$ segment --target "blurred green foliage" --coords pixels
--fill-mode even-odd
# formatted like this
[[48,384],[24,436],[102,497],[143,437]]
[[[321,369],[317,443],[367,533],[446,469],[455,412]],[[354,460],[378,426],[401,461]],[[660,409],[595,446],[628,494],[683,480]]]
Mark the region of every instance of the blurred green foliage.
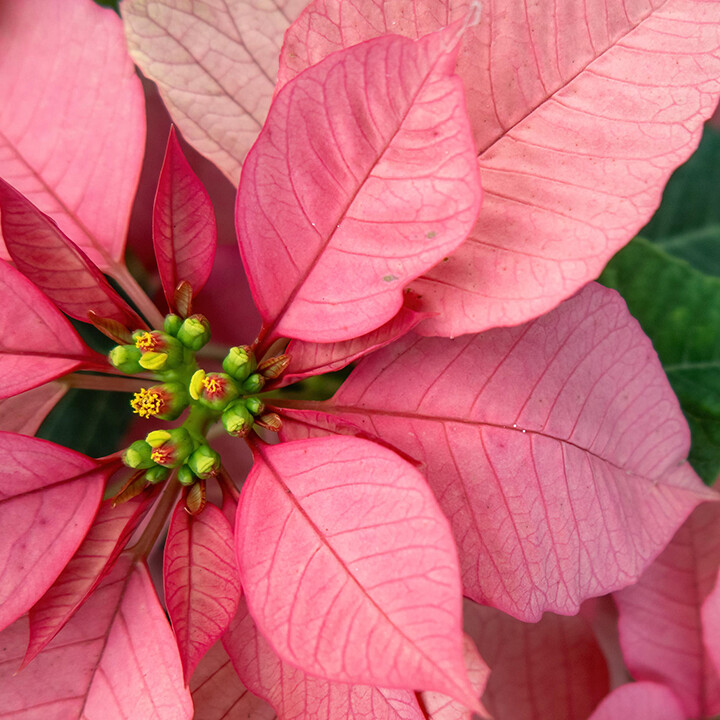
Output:
[[119,4],[120,0],[93,0],[98,4],[104,7],[108,7],[114,10],[119,13]]
[[666,188],[660,208],[641,234],[611,260],[599,281],[619,291],[627,301],[629,309],[652,340],[690,426],[692,434],[691,463],[706,483],[712,484],[720,473],[720,134],[708,126],[697,151],[688,162],[674,173]]

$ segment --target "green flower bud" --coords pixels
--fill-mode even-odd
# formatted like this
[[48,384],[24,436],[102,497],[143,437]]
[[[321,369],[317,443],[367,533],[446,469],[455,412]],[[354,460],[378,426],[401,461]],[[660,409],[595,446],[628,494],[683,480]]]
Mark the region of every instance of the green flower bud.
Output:
[[178,340],[167,333],[159,331],[132,333],[135,340],[135,347],[141,351],[142,355],[138,362],[144,369],[152,371],[162,371],[176,368],[184,362],[184,347]]
[[202,479],[207,479],[216,475],[220,468],[221,464],[220,455],[207,445],[202,445],[192,453],[188,459],[187,464],[196,476]]
[[144,477],[146,481],[152,484],[156,484],[165,481],[169,476],[170,472],[169,468],[157,465],[156,465],[146,471]]
[[192,471],[188,465],[185,464],[180,466],[178,470],[178,480],[182,486],[189,486],[194,484],[198,479]]
[[229,406],[223,413],[221,418],[223,425],[228,433],[233,436],[240,437],[244,437],[251,431],[254,419],[243,400],[237,400]]
[[265,404],[257,397],[253,396],[245,400],[246,406],[250,413],[257,415],[263,412],[265,408]]
[[130,468],[139,469],[151,468],[156,463],[152,460],[151,455],[153,448],[144,440],[139,440],[134,442],[123,452],[122,457],[123,463]]
[[118,345],[111,350],[109,354],[109,361],[114,367],[122,372],[129,374],[139,373],[145,370],[139,363],[142,353],[138,348],[133,345]]
[[184,320],[179,316],[171,313],[165,316],[164,323],[164,331],[170,335],[176,337],[179,330]]
[[146,441],[153,449],[151,455],[152,460],[159,465],[170,468],[177,467],[183,463],[194,450],[193,440],[185,428],[181,427],[168,430],[153,431],[146,436]]
[[198,351],[210,340],[210,329],[208,320],[202,315],[198,314],[194,314],[184,320],[181,325],[177,333],[178,340],[189,349],[193,351]]
[[197,370],[190,380],[189,391],[192,398],[205,407],[217,411],[222,411],[234,400],[238,397],[239,391],[234,381],[229,375],[222,373],[211,373],[207,374],[202,370]]
[[253,373],[245,380],[242,386],[244,392],[250,394],[254,394],[262,390],[265,384],[265,379],[260,373]]
[[251,349],[247,346],[237,346],[230,349],[222,364],[224,370],[235,379],[241,382],[247,379],[250,374],[256,369],[257,363],[254,355]]

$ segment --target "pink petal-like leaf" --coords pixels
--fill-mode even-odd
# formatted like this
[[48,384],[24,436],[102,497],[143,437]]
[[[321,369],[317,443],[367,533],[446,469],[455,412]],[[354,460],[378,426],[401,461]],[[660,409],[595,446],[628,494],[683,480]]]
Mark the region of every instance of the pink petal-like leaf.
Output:
[[0,453],[3,459],[3,472],[0,476],[0,587],[0,628],[6,627],[29,609],[53,583],[79,546],[93,520],[102,496],[107,470],[88,457],[46,441],[3,431],[0,435]]
[[305,5],[305,0],[281,0],[271,3],[249,3],[244,0],[225,0],[219,3],[204,3],[193,6],[178,0],[124,0],[121,8],[131,55],[146,76],[156,82],[173,119],[186,139],[224,172],[235,186],[238,182],[243,159],[263,124],[274,91],[278,56],[285,30]]
[[389,344],[406,334],[427,316],[416,311],[414,307],[416,300],[412,294],[406,292],[405,303],[399,313],[389,321],[377,329],[363,336],[342,342],[332,343],[313,343],[294,339],[285,351],[291,358],[289,366],[278,382],[273,388],[284,386],[309,377],[339,370],[365,355]]
[[193,720],[233,720],[243,718],[250,720],[275,720],[277,716],[272,708],[263,700],[257,697],[247,690],[238,677],[232,663],[221,642],[217,642],[205,655],[199,663],[189,684],[195,709]]
[[529,324],[451,340],[406,337],[364,359],[328,404],[314,405],[378,437],[421,462],[425,474],[452,526],[459,546],[465,593],[479,602],[489,603],[525,620],[537,620],[545,609],[572,615],[584,599],[634,583],[695,506],[704,499],[716,497],[683,461],[689,448],[688,428],[651,344],[616,292],[592,284],[553,312]]
[[[473,720],[474,714],[458,702],[436,692],[421,692],[422,705],[429,720]],[[480,655],[472,639],[466,635],[464,639],[464,655],[469,677],[477,696],[482,697],[489,678],[490,669]],[[482,717],[487,717],[488,713],[482,708]]]
[[189,720],[193,715],[190,694],[183,684],[181,665],[171,630],[144,566],[133,567],[132,557],[123,554],[112,571],[89,600],[34,662],[15,675],[27,641],[27,625],[24,618],[6,630],[0,637],[0,708],[9,717],[43,718],[49,720],[66,720],[73,718],[88,720]]
[[701,618],[706,651],[714,665],[716,676],[720,675],[720,642],[717,641],[720,636],[720,582],[716,581],[714,588],[707,596],[702,604],[701,613]]
[[143,92],[126,49],[122,25],[116,14],[88,0],[48,4],[43,0],[4,0],[0,24],[0,174],[59,224],[60,229],[78,245],[102,270],[114,270],[121,263],[128,221],[142,161],[145,133]]
[[[712,114],[720,87],[720,5],[712,0],[610,0],[599,5],[545,0],[509,4],[500,0],[483,1],[480,25],[466,33],[456,69],[465,84],[485,196],[483,210],[469,240],[445,262],[411,285],[437,315],[421,324],[422,332],[454,336],[500,325],[514,325],[545,312],[598,274],[606,262],[648,220],[660,201],[661,191],[672,170],[684,161],[698,144],[703,121]],[[415,36],[446,24],[465,8],[466,2],[376,0],[315,0],[288,32],[280,78],[290,77],[334,50],[390,32]]]
[[391,690],[361,685],[350,685],[307,675],[300,669],[282,660],[259,631],[242,600],[237,614],[223,639],[223,643],[242,681],[256,694],[266,699],[276,710],[281,720],[354,720],[364,718],[375,720],[425,720],[413,691],[405,690]]
[[472,0],[427,0],[423,1],[393,0],[313,0],[303,11],[293,23],[286,34],[281,53],[277,84],[279,89],[308,67],[317,63],[331,53],[385,34],[395,34],[416,39],[466,17]]
[[77,369],[106,367],[105,360],[86,347],[63,314],[24,276],[5,261],[0,260],[0,292],[4,300],[0,305],[0,376],[4,377],[0,391],[0,398],[13,396]]
[[383,37],[339,52],[295,78],[275,98],[264,129],[245,162],[239,189],[236,218],[241,251],[258,307],[266,324],[266,343],[279,336],[327,343],[347,340],[375,330],[400,311],[404,286],[448,254],[465,239],[476,218],[481,194],[461,83],[452,75],[459,30],[455,27],[416,42],[396,36]]
[[617,688],[601,702],[588,720],[686,720],[686,716],[677,698],[670,689],[663,685],[653,682],[637,682],[623,685]]
[[171,129],[162,170],[160,176],[153,211],[153,240],[159,273],[168,305],[173,308],[175,290],[180,280],[190,282],[194,296],[203,288],[211,273],[217,240],[217,231],[214,211],[209,196],[202,183],[192,170],[182,151],[173,128]]
[[241,579],[251,614],[280,657],[310,673],[336,681],[377,686],[442,691],[472,707],[477,703],[466,676],[462,653],[460,586],[456,553],[449,527],[421,474],[390,450],[368,441],[350,437],[326,437],[256,448],[256,463],[242,490],[236,521],[236,538]]
[[610,680],[611,687],[617,687],[628,682],[632,679],[625,663],[620,645],[618,629],[618,611],[611,594],[587,600],[583,603],[579,614],[589,622],[606,659]]
[[701,606],[715,584],[720,564],[720,505],[707,503],[696,509],[660,556],[645,572],[639,582],[614,595],[618,607],[620,640],[627,665],[634,677],[639,680],[661,681],[675,692],[688,716],[710,716],[720,713],[720,678],[707,648],[707,644],[717,644],[718,635],[711,635],[702,627]]
[[27,435],[34,435],[47,415],[67,391],[67,386],[58,382],[50,382],[9,398],[0,400],[0,431],[11,432]]
[[491,670],[483,701],[494,720],[585,720],[609,690],[608,675],[605,659],[588,623],[582,617],[563,617],[548,613],[536,624],[525,623],[510,617],[497,610],[465,601],[465,626]]
[[31,202],[15,189],[0,178],[0,222],[6,247],[16,268],[28,278],[65,313],[79,320],[88,322],[88,311],[93,311],[98,317],[113,319],[132,329],[144,326],[137,315],[110,286],[104,277],[83,251],[64,235],[53,220],[36,208]]
[[114,507],[111,499],[103,502],[84,540],[65,568],[50,588],[30,610],[29,616],[30,628],[30,639],[23,665],[29,663],[53,638],[83,604],[111,569],[137,525],[145,514],[153,497],[149,495],[143,495]]
[[218,508],[209,503],[201,513],[192,516],[185,510],[185,501],[177,503],[172,517],[165,547],[163,572],[166,603],[179,648],[186,680],[190,678],[196,665],[211,646],[222,636],[235,613],[241,592],[234,550],[233,533],[229,522]]

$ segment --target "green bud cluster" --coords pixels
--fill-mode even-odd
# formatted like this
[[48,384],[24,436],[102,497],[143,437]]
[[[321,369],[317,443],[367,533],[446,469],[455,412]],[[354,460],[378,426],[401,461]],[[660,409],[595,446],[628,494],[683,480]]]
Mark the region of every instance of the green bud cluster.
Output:
[[182,485],[189,486],[216,476],[221,468],[221,456],[209,446],[206,437],[208,429],[218,420],[230,435],[245,438],[258,425],[273,430],[279,429],[280,419],[274,414],[264,415],[265,405],[258,395],[268,379],[273,380],[283,372],[290,359],[285,355],[270,358],[259,365],[250,346],[238,346],[230,348],[222,363],[223,372],[207,372],[198,368],[195,353],[204,347],[210,339],[210,326],[204,315],[196,314],[184,318],[175,314],[165,316],[163,330],[138,330],[132,333],[133,344],[118,345],[110,351],[109,360],[114,367],[128,374],[146,373],[160,382],[135,394],[130,406],[142,417],[154,417],[167,420],[177,419],[189,408],[185,421],[178,427],[150,432],[145,439],[133,442],[122,455],[125,465],[139,472],[149,484],[165,481],[173,471]]

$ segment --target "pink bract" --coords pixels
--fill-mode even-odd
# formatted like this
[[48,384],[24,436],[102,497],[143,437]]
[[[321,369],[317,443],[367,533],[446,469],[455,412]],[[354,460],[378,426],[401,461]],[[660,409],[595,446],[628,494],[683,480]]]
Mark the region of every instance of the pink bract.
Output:
[[243,259],[264,326],[261,337],[265,343],[283,337],[322,342],[345,341],[367,333],[389,321],[401,309],[404,286],[461,244],[475,221],[480,203],[480,190],[461,82],[452,74],[461,28],[456,26],[414,42],[394,35],[378,38],[333,55],[294,79],[275,98],[265,127],[245,162],[238,193],[237,230]]
[[190,283],[194,296],[201,290],[210,276],[216,249],[217,233],[214,211],[206,190],[192,170],[183,154],[173,128],[171,128],[163,166],[158,184],[153,213],[153,239],[158,270],[169,308],[175,308],[174,292],[181,280]]
[[42,440],[12,433],[0,433],[0,450],[5,468],[0,478],[0,525],[3,529],[0,538],[0,555],[3,559],[0,575],[0,629],[6,627],[29,609],[43,594],[62,571],[82,541],[95,516],[109,471],[83,455]]
[[473,707],[476,701],[466,674],[462,654],[460,582],[455,549],[449,527],[424,479],[415,469],[391,451],[364,440],[346,437],[311,439],[256,448],[255,465],[243,488],[236,521],[236,538],[240,576],[252,616],[281,658],[312,674],[340,682],[402,688],[439,690]]
[[716,582],[720,565],[720,506],[713,503],[703,505],[695,510],[654,563],[650,566],[636,584],[616,594],[615,600],[618,607],[620,640],[627,666],[637,680],[660,681],[674,692],[688,717],[705,717],[720,713],[720,675],[707,649],[717,644],[717,636],[703,626],[702,607]]
[[107,318],[131,327],[141,327],[143,324],[138,315],[112,289],[100,271],[88,258],[86,254],[63,234],[54,221],[42,213],[19,192],[0,179],[0,207],[3,238],[12,261],[17,269],[69,316],[87,323],[89,310],[101,318]]
[[172,516],[165,547],[163,573],[166,603],[180,651],[186,682],[188,682],[198,662],[213,644],[220,639],[235,614],[240,597],[241,591],[234,551],[233,533],[229,522],[217,507],[208,504],[198,516],[190,516],[182,503],[178,503]]
[[582,617],[562,617],[548,613],[536,624],[523,623],[496,610],[465,601],[465,627],[491,670],[483,701],[494,720],[579,720],[587,717],[609,690],[608,676],[606,663],[589,624]]
[[12,676],[22,657],[27,640],[26,623],[22,620],[5,630],[1,637],[0,667],[3,673],[0,695],[3,711],[10,713],[42,713],[42,717],[57,720],[75,717],[91,720],[137,720],[142,717],[163,720],[190,720],[192,713],[190,694],[183,685],[180,661],[170,627],[155,594],[146,567],[134,564],[130,555],[123,555],[111,573],[92,597],[43,653],[19,674]]
[[129,216],[142,161],[145,133],[143,92],[126,50],[120,18],[89,0],[55,3],[51,7],[42,0],[8,0],[4,2],[0,30],[0,126],[0,175],[57,222],[60,228],[103,270],[115,274],[126,272],[122,259]]
[[278,59],[283,33],[305,4],[305,0],[283,0],[269,4],[250,4],[236,0],[204,5],[201,19],[175,0],[123,0],[122,12],[131,55],[146,76],[157,83],[164,101],[182,133],[197,150],[211,160],[236,186],[244,157],[262,127],[274,90]]
[[150,494],[132,499],[116,508],[110,499],[102,503],[82,543],[54,583],[29,611],[30,637],[23,665],[29,663],[55,636],[96,589],[99,584],[110,571],[136,527],[157,495]]
[[277,716],[274,711],[265,701],[254,695],[241,683],[229,657],[223,647],[222,643],[217,642],[207,653],[199,663],[192,677],[190,685],[195,711],[193,720],[230,720],[234,714],[254,720],[275,720]]
[[66,318],[48,298],[23,275],[4,261],[0,259],[0,291],[4,299],[0,306],[0,372],[4,379],[0,392],[0,398],[6,398],[23,392],[78,369],[104,369],[107,365],[104,358],[90,350],[81,340]]
[[[509,5],[501,0],[483,1],[480,25],[466,33],[456,68],[467,92],[484,192],[484,209],[468,240],[450,258],[412,284],[436,317],[422,324],[424,334],[452,336],[520,323],[547,311],[599,274],[607,260],[645,224],[658,205],[667,176],[697,147],[703,123],[715,109],[720,80],[720,6],[712,0],[631,1],[583,4],[537,0]],[[288,32],[279,74],[282,82],[336,50],[392,31],[414,37],[447,24],[467,7],[466,0],[451,2],[348,0],[314,0]]]
[[589,720],[637,720],[686,720],[686,716],[677,698],[670,689],[658,683],[645,681],[624,685],[614,690],[604,699],[590,717]]
[[[718,495],[705,487],[686,462],[689,440],[687,425],[652,347],[616,292],[592,284],[548,315],[518,328],[498,329],[454,341],[407,336],[362,361],[330,402],[303,406],[327,412],[324,423],[331,428],[333,416],[376,437],[418,461],[451,524],[459,547],[465,593],[476,601],[491,604],[527,621],[537,621],[544,610],[573,615],[583,600],[635,582],[695,506]],[[286,415],[301,420],[303,411],[287,410]]]
[[223,641],[238,674],[242,680],[256,695],[265,698],[283,720],[352,720],[365,717],[375,720],[424,720],[424,716],[413,692],[406,690],[395,690],[336,682],[309,675],[278,657],[266,639],[258,630],[242,599],[238,612]]

